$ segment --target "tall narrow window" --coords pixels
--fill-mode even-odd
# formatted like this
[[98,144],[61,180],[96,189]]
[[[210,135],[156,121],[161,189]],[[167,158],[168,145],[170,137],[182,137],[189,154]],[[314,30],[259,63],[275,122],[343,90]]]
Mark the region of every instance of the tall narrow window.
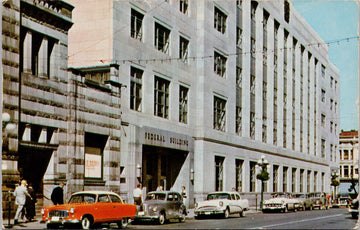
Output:
[[312,191],[317,192],[318,191],[317,187],[318,179],[318,172],[316,171],[314,171],[314,190]]
[[179,53],[179,57],[182,61],[186,62],[188,57],[188,49],[189,41],[181,36],[180,37],[180,42]]
[[307,173],[307,191],[308,193],[312,191],[310,189],[311,187],[311,179],[310,181],[311,177],[311,170],[308,170]]
[[290,20],[290,6],[289,1],[284,1],[284,19],[288,24]]
[[224,159],[226,158],[219,156],[215,156],[215,191],[222,191],[223,189],[223,167]]
[[250,189],[250,192],[255,192],[256,177],[255,173],[256,175],[256,164],[258,163],[254,162],[250,162],[250,187],[249,185]]
[[321,191],[325,191],[324,188],[325,190],[324,186],[325,188],[325,174],[323,171],[321,174]]
[[165,118],[168,118],[169,106],[169,86],[170,82],[164,79],[155,76],[154,89],[154,115]]
[[108,137],[109,136],[103,135],[90,133],[86,132],[85,135],[85,157],[84,161],[85,161],[84,173],[85,179],[102,179],[103,175],[103,153]]
[[180,0],[180,12],[183,12],[181,13],[187,14],[188,8],[188,0]]
[[288,167],[285,167],[284,165],[283,170],[283,192],[287,192],[287,185],[288,183],[287,184],[288,177],[287,179],[288,175]]
[[304,169],[300,169],[300,192],[304,192]]
[[226,21],[227,17],[225,13],[224,13],[219,9],[216,7],[215,6],[214,13],[214,28],[220,32],[224,34],[226,30]]
[[236,191],[241,192],[242,190],[242,186],[243,186],[242,182],[243,170],[243,160],[238,159],[237,158],[235,162],[236,166]]
[[242,110],[243,109],[239,106],[236,106],[236,132],[239,136],[241,134],[242,118],[242,114],[241,116]]
[[130,109],[137,111],[141,111],[142,97],[142,79],[143,71],[137,68],[133,67],[131,67],[131,77],[130,96]]
[[296,173],[297,169],[296,168],[292,168],[292,192],[296,192]]
[[214,118],[213,127],[215,130],[224,131],[225,131],[225,127],[226,117],[225,118],[226,112],[226,101],[218,97],[214,96]]
[[277,165],[273,165],[273,192],[277,192],[278,190],[278,172],[279,166]]
[[170,30],[161,25],[157,23],[155,23],[155,38],[154,40],[156,49],[160,51],[168,54],[169,50],[170,36]]
[[131,32],[131,37],[140,40],[142,40],[142,26],[144,15],[133,9],[131,9],[131,29],[130,34]]
[[214,69],[215,73],[219,75],[220,76],[224,77],[225,76],[226,68],[226,64],[227,58],[219,53],[215,51],[214,52]]
[[325,139],[321,139],[321,155],[324,159],[325,157],[326,144],[326,140]]
[[179,95],[179,122],[183,123],[187,123],[188,109],[188,88],[184,87],[185,86],[180,86]]

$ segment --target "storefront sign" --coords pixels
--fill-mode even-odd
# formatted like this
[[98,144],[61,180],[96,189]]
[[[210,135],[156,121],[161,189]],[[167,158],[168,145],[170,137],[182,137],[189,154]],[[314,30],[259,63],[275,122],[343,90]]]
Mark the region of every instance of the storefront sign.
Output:
[[102,155],[85,153],[85,177],[88,178],[97,178],[101,179],[102,174],[101,173],[101,169],[102,169],[101,165]]

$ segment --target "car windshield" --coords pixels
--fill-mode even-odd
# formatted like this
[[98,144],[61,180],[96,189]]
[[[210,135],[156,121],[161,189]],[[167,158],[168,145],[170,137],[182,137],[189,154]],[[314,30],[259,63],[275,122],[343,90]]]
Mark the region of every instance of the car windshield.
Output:
[[147,195],[146,200],[165,200],[166,194],[162,193],[151,193]]
[[94,194],[75,194],[77,195],[72,195],[69,201],[69,203],[80,203],[82,202],[95,203],[96,197],[96,195]]
[[231,197],[230,199],[230,194],[224,193],[214,193],[212,194],[208,194],[207,196],[207,200],[220,199],[229,199],[230,201]]
[[275,197],[280,198],[287,198],[287,195],[285,194],[280,194],[277,193],[272,195],[275,199]]
[[305,198],[305,194],[295,194],[294,196],[297,198]]

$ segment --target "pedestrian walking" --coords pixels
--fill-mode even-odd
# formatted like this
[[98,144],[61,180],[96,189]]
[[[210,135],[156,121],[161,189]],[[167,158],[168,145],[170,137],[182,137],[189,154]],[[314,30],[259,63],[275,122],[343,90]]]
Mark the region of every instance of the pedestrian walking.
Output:
[[29,183],[28,190],[29,195],[30,193],[31,199],[30,197],[26,197],[25,207],[26,211],[26,216],[27,220],[31,222],[34,219],[35,215],[35,210],[36,198],[36,194],[33,188],[31,183]]
[[54,188],[51,195],[51,199],[54,204],[55,205],[59,204],[63,204],[64,203],[63,198],[63,187],[66,185],[62,182],[60,182],[58,186],[54,187]]
[[27,196],[31,199],[32,199],[30,195],[27,190],[27,182],[26,180],[22,180],[21,183],[21,185],[17,187],[16,188],[14,192],[15,198],[16,196],[15,204],[18,205],[15,216],[14,220],[14,224],[18,224],[19,223],[18,220],[24,208],[24,206],[26,202],[26,198]]
[[186,187],[184,186],[182,186],[181,196],[183,200],[183,202],[185,206],[186,208],[187,206],[187,196]]
[[133,194],[134,204],[141,207],[142,203],[142,193],[141,184],[137,184],[137,187],[133,190]]

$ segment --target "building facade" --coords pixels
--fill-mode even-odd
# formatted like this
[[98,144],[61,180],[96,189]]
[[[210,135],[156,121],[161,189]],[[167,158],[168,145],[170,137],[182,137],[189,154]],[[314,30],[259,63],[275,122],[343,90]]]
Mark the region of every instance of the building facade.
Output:
[[339,143],[340,165],[340,172],[339,174],[340,178],[340,182],[350,182],[352,178],[358,180],[359,176],[358,172],[359,168],[359,140],[358,131],[353,130],[349,131],[344,131],[342,130],[339,137]]
[[279,2],[267,1],[203,1],[181,0],[155,1],[107,1],[103,4],[95,0],[88,1],[70,0],[74,7],[74,24],[69,34],[69,65],[76,68],[114,63],[119,65],[119,82],[127,87],[122,93],[122,120],[128,125],[123,127],[120,152],[120,164],[122,168],[120,183],[120,190],[126,197],[140,180],[148,190],[153,190],[159,185],[178,190],[185,185],[189,191],[191,205],[195,199],[202,199],[206,193],[216,190],[230,190],[234,187],[246,196],[260,192],[260,181],[256,180],[257,167],[256,163],[264,154],[269,163],[270,180],[266,184],[265,192],[280,191],[297,192],[330,191],[330,172],[337,169],[339,163],[338,152],[339,72],[329,61],[327,46],[296,11],[290,1]]
[[[338,168],[338,134],[339,72],[329,61],[327,46],[296,11],[290,1],[279,2],[267,1],[203,1],[189,0],[139,1],[87,0],[47,1],[13,0],[3,12],[3,19],[9,23],[11,39],[3,36],[3,50],[4,86],[4,108],[18,126],[17,132],[7,134],[8,145],[3,145],[3,159],[9,156],[6,167],[18,168],[21,176],[38,184],[38,190],[48,197],[52,188],[59,180],[66,183],[66,194],[85,189],[106,189],[118,192],[128,201],[132,201],[132,191],[140,181],[148,192],[160,186],[180,191],[182,186],[186,186],[190,206],[212,191],[236,189],[250,199],[260,192],[261,183],[255,178],[260,169],[255,164],[264,155],[269,163],[270,178],[265,187],[266,194],[275,191],[302,192],[322,191],[330,192],[330,174]],[[31,172],[34,159],[39,166]],[[11,15],[7,20],[7,10]]]

